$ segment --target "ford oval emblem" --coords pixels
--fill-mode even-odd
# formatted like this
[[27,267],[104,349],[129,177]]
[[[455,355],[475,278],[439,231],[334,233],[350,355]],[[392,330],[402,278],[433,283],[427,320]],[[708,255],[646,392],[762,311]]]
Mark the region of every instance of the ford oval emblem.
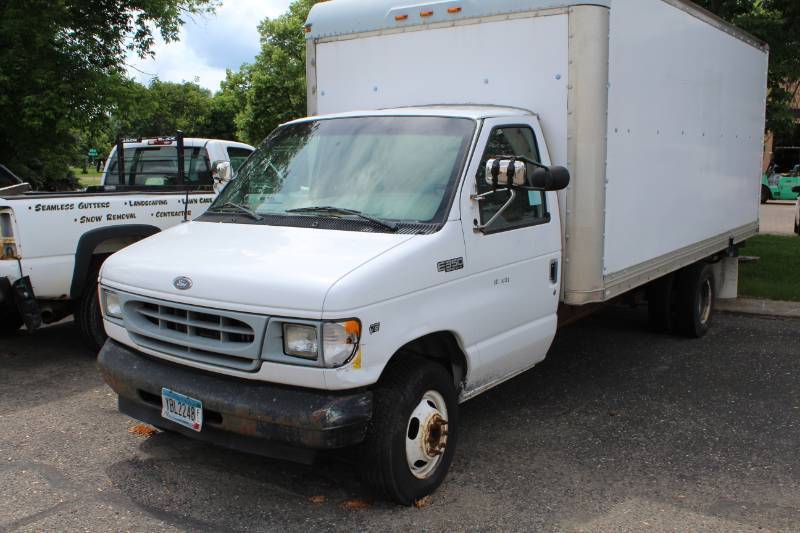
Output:
[[174,287],[179,290],[187,290],[191,288],[193,284],[192,280],[189,277],[181,276],[174,279],[173,282]]

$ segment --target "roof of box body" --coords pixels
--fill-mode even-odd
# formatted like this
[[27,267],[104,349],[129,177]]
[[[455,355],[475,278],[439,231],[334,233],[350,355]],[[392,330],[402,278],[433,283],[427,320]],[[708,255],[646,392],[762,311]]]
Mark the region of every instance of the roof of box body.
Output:
[[[582,5],[591,5],[611,8],[613,0],[434,0],[426,2],[415,2],[411,0],[331,0],[318,3],[312,8],[307,21],[306,39],[329,38],[368,32],[445,23],[461,20],[529,12],[550,9],[559,9]],[[768,50],[766,43],[733,25],[689,0],[663,0],[664,2],[684,11],[709,24],[764,51]]]
[[[406,0],[332,0],[316,4],[312,9],[307,21],[311,31],[306,34],[307,38],[312,39],[380,30],[439,23],[471,18],[529,12],[553,8],[565,8],[577,5],[597,5],[610,8],[611,0],[437,0],[426,2],[417,2]],[[403,20],[395,20],[403,15],[408,17]],[[422,13],[431,13],[425,17]]]

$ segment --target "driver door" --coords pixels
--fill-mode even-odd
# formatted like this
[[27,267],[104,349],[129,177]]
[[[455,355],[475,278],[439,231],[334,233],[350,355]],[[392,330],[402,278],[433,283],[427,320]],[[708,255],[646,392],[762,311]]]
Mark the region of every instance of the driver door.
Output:
[[526,156],[549,166],[550,161],[536,116],[490,118],[484,121],[476,151],[471,162],[461,196],[461,217],[466,251],[465,264],[474,286],[473,297],[477,298],[482,311],[478,324],[480,368],[472,368],[469,386],[494,384],[532,367],[545,357],[556,332],[560,282],[561,241],[557,198],[555,192],[519,191],[516,199],[491,226],[480,232],[475,226],[486,224],[509,199],[510,192],[494,192],[482,201],[473,199],[474,195],[493,191],[484,178],[486,161],[497,156]]

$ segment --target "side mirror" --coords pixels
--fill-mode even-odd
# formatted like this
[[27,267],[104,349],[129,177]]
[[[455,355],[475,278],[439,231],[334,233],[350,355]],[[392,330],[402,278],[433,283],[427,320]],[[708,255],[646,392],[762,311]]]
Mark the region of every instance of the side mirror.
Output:
[[212,171],[213,185],[215,193],[219,194],[233,177],[233,172],[230,161],[217,161],[212,164]]
[[557,191],[565,189],[570,184],[570,172],[565,168],[560,166],[546,167],[537,167],[532,173],[528,179],[526,162],[520,161],[513,161],[509,159],[489,159],[486,165],[486,180],[489,185],[506,188],[519,187],[527,187],[547,191]]

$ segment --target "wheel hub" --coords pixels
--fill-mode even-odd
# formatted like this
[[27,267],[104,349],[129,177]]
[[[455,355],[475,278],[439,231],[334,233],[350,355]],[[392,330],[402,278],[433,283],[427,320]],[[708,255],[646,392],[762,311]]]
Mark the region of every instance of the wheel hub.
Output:
[[408,467],[413,475],[419,479],[427,479],[435,472],[447,447],[448,433],[447,408],[443,397],[437,391],[428,391],[423,396],[420,402],[413,410],[409,418],[406,433],[406,455]]

